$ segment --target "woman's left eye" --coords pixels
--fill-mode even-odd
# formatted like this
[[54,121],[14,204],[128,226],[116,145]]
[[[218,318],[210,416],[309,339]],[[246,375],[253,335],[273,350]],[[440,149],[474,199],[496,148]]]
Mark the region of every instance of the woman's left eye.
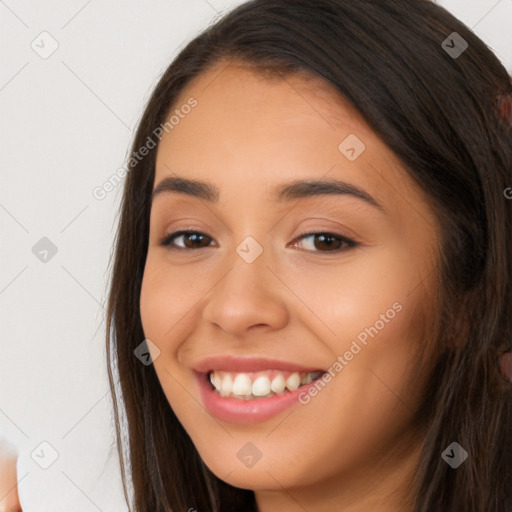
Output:
[[[310,240],[304,244],[307,247],[301,247],[311,252],[338,252],[350,249],[358,245],[356,242],[343,236],[332,233],[324,232],[315,232],[311,233],[306,233],[300,236],[297,240]],[[294,242],[293,245],[296,246],[298,242]]]
[[[352,240],[342,236],[326,232],[314,232],[312,233],[306,233],[298,237],[296,240],[302,240],[306,241],[301,248],[310,252],[336,252],[346,250],[354,247],[358,244]],[[212,239],[203,233],[191,230],[183,230],[166,235],[160,242],[161,245],[169,247],[172,250],[192,250],[204,248],[209,246]],[[299,245],[299,242],[293,242],[291,246],[295,247]],[[176,243],[179,239],[180,243]]]

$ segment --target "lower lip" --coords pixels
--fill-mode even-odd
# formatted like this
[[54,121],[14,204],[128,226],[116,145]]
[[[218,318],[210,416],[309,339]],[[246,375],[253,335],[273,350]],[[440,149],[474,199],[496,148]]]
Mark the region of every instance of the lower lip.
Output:
[[307,393],[309,388],[315,385],[317,379],[309,384],[302,386],[296,390],[266,398],[256,398],[248,400],[224,397],[212,388],[205,375],[195,372],[198,380],[202,401],[207,410],[215,417],[223,421],[231,423],[251,423],[262,422],[298,403],[298,398],[301,393]]

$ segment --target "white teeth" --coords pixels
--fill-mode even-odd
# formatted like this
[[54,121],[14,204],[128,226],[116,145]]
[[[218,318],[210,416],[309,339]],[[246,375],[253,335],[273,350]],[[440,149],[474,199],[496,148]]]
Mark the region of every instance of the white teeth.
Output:
[[293,372],[293,373],[270,370],[262,372],[248,373],[235,373],[215,370],[209,373],[210,381],[217,392],[224,397],[230,397],[244,399],[252,399],[256,397],[269,397],[289,391],[296,391],[300,386],[308,384],[324,372],[313,372],[305,373]]
[[272,381],[271,385],[271,389],[274,393],[278,394],[283,392],[285,388],[286,384],[283,376],[280,372]]
[[291,391],[293,391],[299,388],[301,379],[299,373],[295,372],[290,375],[286,381],[286,387]]
[[269,378],[265,376],[261,376],[256,379],[252,384],[252,394],[255,396],[265,396],[269,394],[271,389],[271,386]]
[[218,389],[222,389],[223,387],[222,383],[222,379],[218,373],[214,372],[211,376],[211,381],[215,388]]
[[[226,373],[223,379],[222,380],[222,384],[220,389],[218,388],[223,396],[227,396],[231,394],[233,389],[233,383],[232,378],[230,374]],[[211,383],[216,387],[214,382]]]
[[232,391],[235,395],[244,396],[248,396],[252,394],[252,382],[249,376],[242,373],[237,375],[233,383]]

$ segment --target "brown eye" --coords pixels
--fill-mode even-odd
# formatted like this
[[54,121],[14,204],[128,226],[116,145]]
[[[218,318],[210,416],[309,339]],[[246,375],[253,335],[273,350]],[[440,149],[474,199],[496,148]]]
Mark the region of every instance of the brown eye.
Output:
[[[313,252],[336,252],[346,250],[356,246],[357,243],[345,237],[331,233],[317,232],[312,233],[306,233],[300,236],[298,240],[305,240],[310,239],[300,248]],[[294,247],[298,245],[298,243],[294,243]]]
[[[210,245],[211,238],[204,234],[196,231],[176,231],[178,232],[171,233],[165,236],[160,242],[161,245],[166,246],[172,249],[180,250],[195,249],[201,249]],[[176,244],[176,240],[182,240],[180,244]]]

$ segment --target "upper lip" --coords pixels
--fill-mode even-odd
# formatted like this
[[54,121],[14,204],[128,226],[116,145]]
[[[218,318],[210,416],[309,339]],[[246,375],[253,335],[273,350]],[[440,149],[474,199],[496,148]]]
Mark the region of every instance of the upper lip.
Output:
[[254,372],[272,369],[286,371],[306,373],[317,371],[325,371],[316,367],[307,366],[297,363],[255,356],[247,357],[239,357],[227,355],[215,355],[204,358],[193,365],[193,369],[197,372],[202,373],[206,373],[213,370],[221,370],[237,372]]

